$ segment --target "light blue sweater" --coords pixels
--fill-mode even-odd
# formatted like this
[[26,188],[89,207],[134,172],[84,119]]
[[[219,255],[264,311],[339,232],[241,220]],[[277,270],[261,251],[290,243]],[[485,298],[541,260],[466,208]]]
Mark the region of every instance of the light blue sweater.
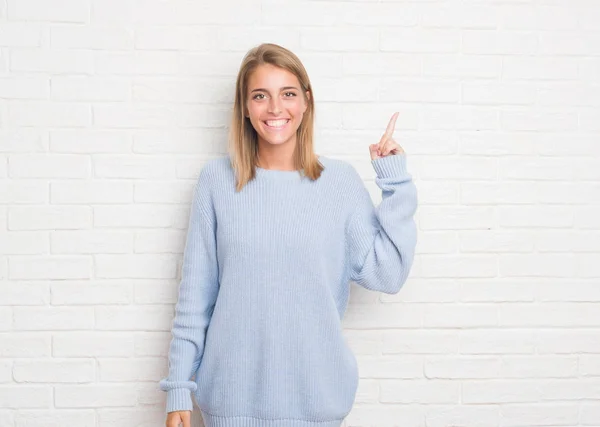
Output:
[[414,219],[417,203],[416,188],[406,168],[406,154],[396,154],[373,160],[377,185],[382,189],[382,202],[376,209],[360,176],[350,163],[336,158],[318,157],[325,168],[318,180],[312,181],[299,172],[257,168],[257,176],[238,193],[228,155],[208,161],[201,170],[194,192],[169,353],[169,376],[160,381],[160,389],[167,392],[166,412],[192,409],[192,393],[201,411],[206,427],[339,427],[353,406],[359,378],[356,358],[343,337],[341,320],[347,307],[350,281],[371,290],[396,294],[405,282],[413,261],[417,234]]

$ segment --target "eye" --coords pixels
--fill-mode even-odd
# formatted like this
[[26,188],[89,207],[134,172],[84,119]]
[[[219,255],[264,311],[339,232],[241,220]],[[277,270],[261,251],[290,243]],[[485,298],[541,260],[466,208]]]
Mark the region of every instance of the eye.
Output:
[[259,96],[263,96],[264,98],[264,94],[259,94],[261,93],[257,94],[254,96],[253,95],[253,99],[258,99]]
[[293,97],[297,96],[296,95],[296,93],[292,92],[286,92],[285,95],[288,95],[289,94]]

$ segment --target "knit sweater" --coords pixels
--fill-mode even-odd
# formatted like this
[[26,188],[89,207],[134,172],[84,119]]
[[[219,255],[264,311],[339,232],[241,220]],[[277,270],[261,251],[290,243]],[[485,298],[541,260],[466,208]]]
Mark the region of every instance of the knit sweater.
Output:
[[359,380],[357,361],[343,336],[342,319],[347,306],[351,281],[367,289],[390,294],[397,293],[405,282],[413,261],[417,235],[414,215],[417,205],[416,188],[406,167],[406,155],[402,153],[371,160],[377,175],[375,180],[382,193],[382,201],[376,209],[357,170],[345,160],[318,156],[325,170],[314,182],[300,172],[257,168],[255,177],[239,192],[235,192],[235,177],[228,156],[209,160],[201,169],[194,191],[169,352],[169,375],[159,382],[160,389],[167,392],[166,411],[193,410],[192,395],[200,409],[206,427],[339,427],[353,406]]

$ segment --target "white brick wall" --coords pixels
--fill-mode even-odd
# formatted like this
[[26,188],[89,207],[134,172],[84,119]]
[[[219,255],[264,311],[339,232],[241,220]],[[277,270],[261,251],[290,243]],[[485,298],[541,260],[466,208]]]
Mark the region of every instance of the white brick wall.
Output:
[[[119,427],[164,425],[164,396],[156,382],[166,374],[168,346],[192,186],[203,161],[223,153],[236,72],[244,53],[255,44],[272,40],[294,50],[304,62],[313,81],[317,106],[317,153],[350,160],[363,176],[377,203],[380,196],[369,161],[368,145],[378,139],[393,112],[400,111],[395,137],[408,151],[410,167],[419,188],[419,249],[410,279],[398,295],[375,294],[353,285],[350,305],[344,323],[346,335],[359,360],[361,377],[356,403],[345,427],[509,427],[600,426],[600,2],[593,0],[264,1],[116,0],[0,0],[0,427]],[[196,411],[193,425],[202,424]]]

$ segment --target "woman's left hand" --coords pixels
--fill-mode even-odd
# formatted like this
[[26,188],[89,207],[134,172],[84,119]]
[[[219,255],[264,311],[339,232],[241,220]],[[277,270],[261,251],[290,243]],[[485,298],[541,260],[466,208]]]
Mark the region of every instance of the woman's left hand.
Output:
[[385,157],[391,154],[393,155],[405,153],[404,152],[403,148],[393,140],[392,136],[395,128],[395,125],[399,112],[395,112],[388,125],[386,130],[378,144],[373,144],[369,146],[372,161],[379,158]]

